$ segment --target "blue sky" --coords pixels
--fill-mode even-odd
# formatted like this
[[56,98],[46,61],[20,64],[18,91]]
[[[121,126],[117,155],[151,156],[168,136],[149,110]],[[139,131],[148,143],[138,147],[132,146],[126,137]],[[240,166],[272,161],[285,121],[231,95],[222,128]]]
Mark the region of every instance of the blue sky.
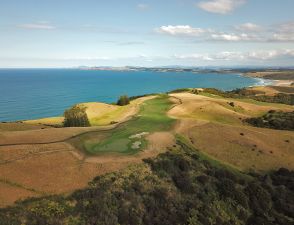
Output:
[[131,0],[120,1],[116,0],[25,0],[0,0],[0,67],[56,67],[91,66],[161,66],[172,65],[195,66],[234,66],[238,65],[277,66],[294,66],[294,0],[147,0],[143,1]]

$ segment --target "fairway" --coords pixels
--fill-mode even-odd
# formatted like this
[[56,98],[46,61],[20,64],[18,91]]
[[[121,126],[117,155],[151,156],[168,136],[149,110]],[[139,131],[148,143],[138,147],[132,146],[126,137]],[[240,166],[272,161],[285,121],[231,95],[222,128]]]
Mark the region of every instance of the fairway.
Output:
[[175,121],[174,119],[168,117],[166,113],[171,106],[172,106],[172,102],[170,101],[168,96],[163,95],[150,100],[145,101],[141,106],[139,113],[136,117],[131,120],[127,122],[122,124],[113,130],[109,131],[103,133],[101,138],[101,131],[99,135],[91,135],[87,137],[81,137],[81,141],[83,142],[83,148],[87,153],[94,154],[113,153],[134,154],[141,150],[148,145],[145,136],[152,132],[169,130]]

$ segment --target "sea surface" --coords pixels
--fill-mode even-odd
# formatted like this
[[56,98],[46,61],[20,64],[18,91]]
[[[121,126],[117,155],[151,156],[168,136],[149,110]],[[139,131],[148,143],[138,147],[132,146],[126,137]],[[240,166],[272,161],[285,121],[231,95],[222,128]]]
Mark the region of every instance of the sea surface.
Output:
[[194,87],[212,87],[224,90],[228,90],[261,84],[264,80],[246,77],[236,74],[200,74],[185,72],[154,72],[102,71],[71,69],[0,69],[0,121],[12,121],[41,118],[62,115],[65,109],[77,103],[86,102],[100,102],[111,103],[116,101],[120,95],[128,94],[128,96],[143,95],[143,94],[165,92],[179,88]]

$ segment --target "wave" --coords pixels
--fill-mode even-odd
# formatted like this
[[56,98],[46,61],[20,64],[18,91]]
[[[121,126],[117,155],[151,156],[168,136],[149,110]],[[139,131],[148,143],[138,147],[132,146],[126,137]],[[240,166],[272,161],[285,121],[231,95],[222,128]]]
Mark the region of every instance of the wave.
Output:
[[275,83],[273,82],[275,81],[266,79],[260,78],[253,78],[257,81],[256,82],[253,86],[265,86],[272,85]]

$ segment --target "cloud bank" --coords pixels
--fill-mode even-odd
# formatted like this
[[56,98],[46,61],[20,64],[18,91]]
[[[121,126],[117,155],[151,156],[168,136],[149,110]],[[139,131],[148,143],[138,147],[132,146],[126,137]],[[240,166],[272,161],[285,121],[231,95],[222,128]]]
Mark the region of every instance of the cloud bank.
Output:
[[196,5],[201,9],[211,13],[226,14],[230,13],[231,12],[246,2],[245,0],[212,0],[208,1],[202,1]]
[[56,29],[56,27],[47,22],[39,22],[35,23],[31,23],[23,24],[18,25],[19,28],[33,30],[51,30]]
[[174,25],[162,26],[154,30],[158,33],[172,36],[187,37],[192,37],[196,40],[205,41],[216,41],[239,42],[243,41],[248,42],[294,42],[294,22],[289,22],[268,27],[263,27],[259,25],[252,23],[248,22],[243,24],[237,25],[232,29],[222,31],[209,28],[205,28],[193,27],[189,25]]

